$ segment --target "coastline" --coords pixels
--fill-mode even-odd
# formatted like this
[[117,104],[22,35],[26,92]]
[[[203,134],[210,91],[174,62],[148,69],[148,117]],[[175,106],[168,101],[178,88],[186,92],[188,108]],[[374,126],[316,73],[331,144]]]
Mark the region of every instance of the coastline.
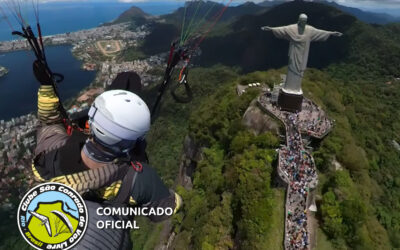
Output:
[[[139,74],[142,79],[142,85],[147,86],[155,82],[161,81],[160,76],[152,74],[152,69],[164,66],[165,53],[155,55],[140,59],[135,57],[129,58],[120,58],[126,51],[139,49],[140,43],[150,32],[149,24],[145,24],[132,29],[129,22],[100,26],[93,28],[43,37],[44,47],[71,46],[70,50],[73,57],[80,62],[80,70],[89,71],[95,71],[96,75],[94,79],[74,97],[68,98],[63,101],[67,109],[77,106],[89,104],[87,103],[77,103],[77,98],[94,89],[102,88],[105,89],[112,81],[118,73],[123,72],[133,71]],[[0,41],[0,53],[10,53],[25,50],[32,50],[26,40],[12,40],[10,41]]]
[[[135,30],[131,29],[129,23],[120,23],[114,25],[102,26],[84,30],[69,33],[65,33],[44,37],[44,41],[45,47],[67,46],[71,46],[70,50],[73,57],[80,62],[80,69],[86,71],[96,71],[96,76],[88,86],[84,88],[74,97],[69,98],[63,101],[67,109],[69,109],[77,104],[76,99],[87,92],[97,88],[104,88],[109,85],[119,72],[134,71],[138,73],[142,79],[142,84],[146,86],[152,83],[161,80],[149,72],[155,67],[161,67],[164,62],[163,58],[166,57],[162,54],[153,56],[140,60],[134,58],[127,60],[122,60],[118,57],[127,49],[138,48],[141,41],[150,33],[148,25],[137,26]],[[25,50],[30,50],[29,44],[23,40],[14,40],[10,41],[0,42],[0,53],[10,53]],[[113,43],[117,43],[119,48],[115,51],[110,51],[106,48],[101,48],[101,43],[105,46]]]
[[[64,100],[67,109],[76,104],[76,98],[88,91],[92,89],[101,87],[104,88],[109,85],[119,72],[128,71],[135,71],[141,76],[143,85],[146,85],[151,82],[158,81],[158,78],[148,73],[154,66],[160,66],[163,62],[162,57],[158,56],[154,56],[141,60],[118,60],[118,56],[126,49],[134,47],[138,47],[139,41],[143,40],[149,33],[149,29],[147,25],[143,25],[133,30],[130,29],[129,23],[118,24],[82,30],[75,32],[67,33],[44,37],[44,41],[45,47],[66,46],[71,46],[70,50],[73,57],[79,61],[81,70],[90,71],[96,71],[96,75],[92,82],[86,87],[79,91],[78,95]],[[11,40],[13,41],[0,42],[0,53],[10,53],[25,50],[30,50],[29,44],[25,41],[21,40]],[[109,55],[109,51],[99,49],[99,43],[109,44],[107,43],[118,42],[118,51]]]
[[[43,37],[43,42],[45,46],[71,45],[73,46],[78,44],[95,40],[103,39],[109,37],[113,38],[130,39],[132,35],[128,28],[130,23],[121,23],[107,26],[101,26],[89,29],[79,30],[81,31],[62,33]],[[0,41],[0,53],[5,53],[23,50],[30,50],[29,43],[25,40],[18,39],[20,40]]]

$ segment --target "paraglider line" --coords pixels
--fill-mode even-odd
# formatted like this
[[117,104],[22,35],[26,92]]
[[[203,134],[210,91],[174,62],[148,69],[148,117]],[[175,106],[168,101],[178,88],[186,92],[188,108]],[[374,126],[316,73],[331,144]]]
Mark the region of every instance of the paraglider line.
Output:
[[200,4],[201,6],[202,1],[198,1],[197,7],[196,8],[195,13],[192,19],[189,24],[188,28],[184,36],[184,41],[185,41],[188,35],[191,31],[192,26],[197,16],[199,10]]
[[214,22],[205,33],[200,39],[199,41],[193,49],[193,51],[197,49],[204,40],[206,37],[214,27],[223,14],[232,2],[234,0],[229,0],[228,4],[224,7],[220,13],[214,21]]
[[183,20],[182,24],[181,35],[180,43],[182,46],[184,34],[184,31],[186,19],[187,6],[188,6],[185,2],[185,7]]
[[8,24],[11,30],[14,31],[13,27],[10,22],[2,7],[0,5],[0,11],[2,14],[4,18]]
[[[206,19],[206,18],[214,8],[217,4],[217,2],[213,2],[212,8],[211,6],[203,17],[197,24],[194,29],[190,32],[189,33],[186,38],[183,43],[184,43],[189,40],[190,37],[195,31],[200,30],[202,30],[198,28],[205,23]],[[215,16],[214,17],[210,19],[212,20]],[[204,26],[206,25],[202,26],[202,29]]]

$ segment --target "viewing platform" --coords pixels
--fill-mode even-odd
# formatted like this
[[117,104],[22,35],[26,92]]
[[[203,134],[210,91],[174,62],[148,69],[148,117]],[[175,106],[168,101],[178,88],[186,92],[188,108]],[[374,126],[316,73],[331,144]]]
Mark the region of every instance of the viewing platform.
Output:
[[[330,120],[327,116],[325,112],[316,104],[310,100],[304,97],[302,105],[302,111],[298,113],[298,122],[297,126],[300,132],[304,136],[309,136],[313,138],[319,139],[323,139],[332,129],[334,125],[334,121]],[[278,119],[283,123],[285,123],[284,120],[287,114],[292,114],[289,112],[283,111],[275,104],[277,104],[273,97],[272,92],[266,92],[258,98],[258,104],[262,110],[272,115]]]
[[258,103],[261,109],[265,112],[279,120],[284,124],[286,135],[286,145],[279,148],[278,175],[287,185],[285,212],[285,224],[284,249],[311,249],[313,244],[312,241],[316,236],[311,234],[314,230],[309,222],[310,211],[316,212],[316,208],[310,194],[318,186],[318,177],[314,160],[310,153],[305,150],[302,137],[307,136],[318,139],[322,139],[332,130],[334,123],[328,118],[323,110],[310,100],[303,98],[302,111],[294,113],[283,111],[279,108],[272,92],[267,91],[258,98]]

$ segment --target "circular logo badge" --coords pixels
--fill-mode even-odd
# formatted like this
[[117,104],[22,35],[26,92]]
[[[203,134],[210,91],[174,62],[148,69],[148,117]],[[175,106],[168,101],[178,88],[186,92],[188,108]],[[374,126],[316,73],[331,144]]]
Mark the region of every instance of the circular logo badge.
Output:
[[88,214],[86,206],[81,196],[73,189],[65,185],[57,183],[44,183],[33,188],[25,195],[20,203],[18,210],[18,225],[21,233],[25,240],[32,246],[37,249],[68,249],[76,245],[83,236],[87,226],[88,218]]

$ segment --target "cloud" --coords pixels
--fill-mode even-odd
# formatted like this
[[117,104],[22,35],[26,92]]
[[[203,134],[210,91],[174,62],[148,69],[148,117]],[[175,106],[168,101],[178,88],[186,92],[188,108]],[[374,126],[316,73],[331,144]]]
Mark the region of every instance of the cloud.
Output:
[[[371,9],[372,8],[376,8],[383,9],[388,8],[388,9],[392,8],[399,9],[399,16],[400,14],[400,0],[325,0],[328,1],[333,1],[339,4],[363,9],[367,8]],[[123,3],[136,3],[149,2],[153,2],[156,0],[38,0],[42,3],[51,2],[106,2],[111,2],[113,1]],[[157,2],[179,2],[183,3],[186,0],[157,0]],[[250,0],[234,0],[233,3],[243,3]],[[265,1],[265,0],[254,0],[251,2],[259,3]],[[4,1],[6,0],[0,0],[0,3]],[[21,1],[28,1],[26,0],[18,0]],[[213,0],[216,1],[223,1],[221,0]],[[314,1],[312,0],[304,0],[307,1]],[[273,0],[267,0],[268,1],[275,1]],[[286,0],[289,1],[294,1],[292,0]],[[190,0],[195,1],[197,0]]]
[[356,5],[362,5],[366,4],[371,5],[378,5],[395,6],[399,6],[400,8],[400,0],[339,0],[335,1],[338,2],[340,4],[349,5],[347,4]]
[[[385,6],[396,6],[400,7],[400,0],[326,0],[329,1],[333,1],[339,3],[337,4],[345,5],[349,5],[361,7],[365,5]],[[252,1],[255,2],[262,2],[265,0],[255,0],[257,1]],[[304,0],[307,1],[314,1],[312,0]],[[272,0],[266,0],[269,1],[274,1]],[[289,1],[293,1],[291,0],[286,0]]]
[[130,3],[143,2],[150,2],[147,0],[118,0],[118,2],[126,3]]

